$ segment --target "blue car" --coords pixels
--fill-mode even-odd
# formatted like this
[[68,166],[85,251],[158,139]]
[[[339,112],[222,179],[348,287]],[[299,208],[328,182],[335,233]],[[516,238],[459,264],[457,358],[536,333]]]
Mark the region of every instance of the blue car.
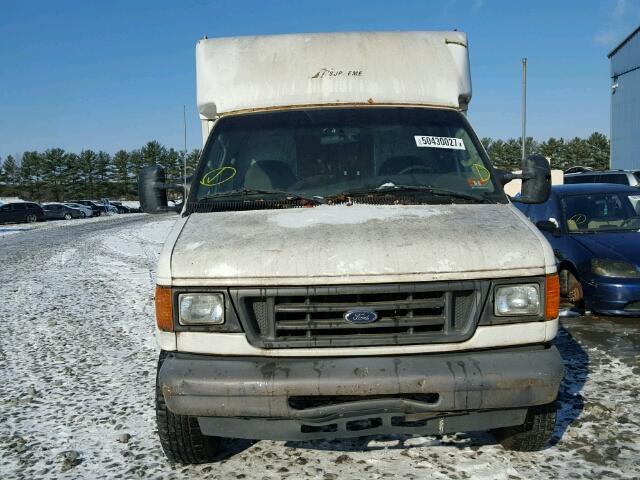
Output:
[[554,186],[547,202],[533,205],[520,204],[514,198],[514,203],[541,231],[553,247],[560,274],[561,292],[572,302],[583,305],[585,309],[603,314],[623,316],[640,316],[640,192],[639,188],[610,184],[573,184]]

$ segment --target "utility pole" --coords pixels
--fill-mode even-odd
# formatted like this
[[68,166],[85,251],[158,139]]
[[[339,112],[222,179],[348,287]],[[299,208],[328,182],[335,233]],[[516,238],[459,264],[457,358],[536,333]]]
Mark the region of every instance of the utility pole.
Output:
[[526,86],[527,64],[527,58],[522,58],[522,160],[526,159]]
[[187,137],[186,114],[186,107],[187,106],[183,105],[183,115],[184,135],[184,139],[183,162],[183,171],[184,195],[183,201],[186,201],[187,183],[187,174],[186,170],[187,166],[187,143],[186,139]]

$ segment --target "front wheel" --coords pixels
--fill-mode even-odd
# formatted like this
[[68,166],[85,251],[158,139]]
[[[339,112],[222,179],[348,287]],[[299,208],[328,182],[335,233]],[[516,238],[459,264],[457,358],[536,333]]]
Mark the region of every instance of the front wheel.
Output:
[[70,220],[72,219],[72,215],[69,213],[65,213],[64,215],[64,219],[66,220]]
[[[166,456],[171,462],[185,464],[200,464],[214,461],[220,445],[220,439],[216,437],[204,436],[201,431],[196,417],[173,414],[167,407],[156,374],[156,385],[155,389],[156,399],[156,422],[161,445]],[[160,352],[157,370],[158,374],[166,356],[166,352]]]
[[35,223],[37,220],[37,216],[33,214],[28,214],[25,219],[26,223]]
[[567,286],[566,295],[568,300],[575,305],[579,306],[582,304],[584,297],[582,285],[580,281],[576,277],[573,273],[567,271]]
[[492,433],[505,449],[516,451],[536,451],[541,450],[547,446],[552,436],[555,425],[557,408],[555,402],[550,404],[540,406],[530,407],[527,413],[525,423],[519,426],[506,427],[493,430]]

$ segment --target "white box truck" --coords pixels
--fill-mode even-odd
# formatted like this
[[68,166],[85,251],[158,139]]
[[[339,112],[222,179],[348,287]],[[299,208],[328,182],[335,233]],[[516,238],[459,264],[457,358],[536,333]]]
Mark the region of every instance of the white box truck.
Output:
[[[429,434],[481,430],[491,430],[507,449],[538,450],[548,442],[555,424],[555,402],[563,373],[562,359],[552,342],[558,329],[559,288],[553,251],[538,230],[511,204],[502,187],[515,175],[495,171],[465,115],[472,96],[466,34],[459,32],[388,32],[259,36],[199,40],[196,49],[198,103],[205,145],[178,220],[167,240],[159,260],[156,296],[157,341],[160,347],[157,380],[157,423],[163,449],[170,460],[189,464],[212,461],[225,438],[304,440],[404,433]],[[549,197],[549,168],[545,158],[532,156],[523,162],[521,202],[538,203]],[[148,167],[139,177],[140,200],[146,212],[166,212],[168,182],[161,167]]]

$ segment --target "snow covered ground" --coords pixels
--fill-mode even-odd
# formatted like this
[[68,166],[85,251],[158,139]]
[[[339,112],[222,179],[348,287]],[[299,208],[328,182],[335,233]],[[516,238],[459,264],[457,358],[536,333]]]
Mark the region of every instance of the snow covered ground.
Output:
[[640,393],[638,354],[640,342],[640,323],[636,320],[581,318],[567,319],[556,343],[564,356],[568,371],[560,393],[561,411],[553,445],[538,454],[505,452],[488,434],[478,433],[431,437],[400,437],[310,442],[230,441],[220,463],[191,467],[173,466],[164,459],[155,431],[153,392],[157,353],[153,338],[153,290],[156,258],[176,216],[121,215],[102,219],[44,224],[0,237],[0,478],[199,478],[289,478],[352,479],[375,478],[471,478],[494,479],[579,478],[640,478],[640,418],[637,400]]
[[[56,229],[61,227],[78,226],[78,222],[85,224],[89,223],[104,222],[108,222],[112,215],[104,215],[97,217],[91,217],[83,219],[61,220],[53,220],[34,223],[1,224],[0,225],[0,240],[4,236],[36,230],[41,230]],[[141,216],[144,214],[126,214],[129,215],[134,215]]]

